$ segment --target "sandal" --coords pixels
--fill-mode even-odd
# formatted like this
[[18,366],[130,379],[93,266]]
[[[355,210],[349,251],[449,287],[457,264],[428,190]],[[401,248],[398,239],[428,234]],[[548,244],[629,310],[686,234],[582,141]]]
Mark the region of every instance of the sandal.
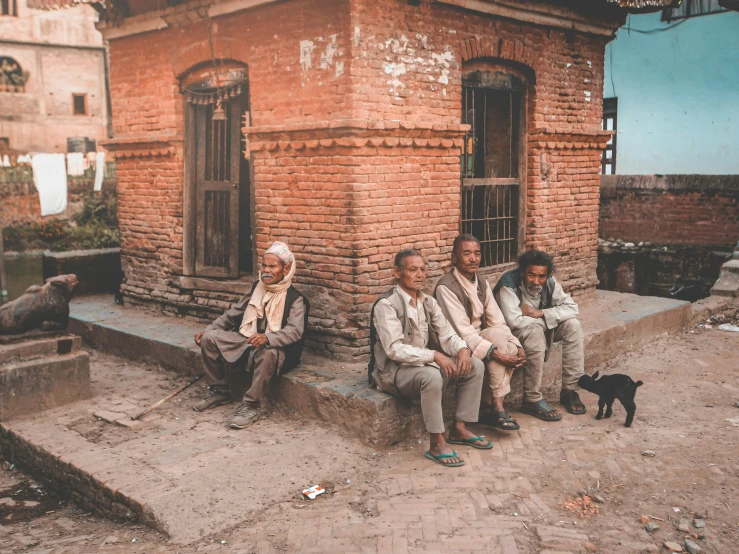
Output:
[[459,467],[465,464],[464,459],[454,463],[446,463],[440,460],[457,457],[457,452],[455,451],[451,454],[440,454],[436,456],[427,451],[425,454],[425,457],[430,459],[435,462],[446,467]]
[[520,428],[515,419],[513,418],[505,411],[496,411],[486,414],[480,418],[480,423],[502,430],[509,431],[514,431]]
[[539,401],[534,403],[528,402],[523,402],[521,408],[521,412],[531,415],[545,421],[552,422],[561,420],[563,416],[559,414],[556,416],[549,415],[556,410],[549,405],[543,398]]
[[[453,440],[447,439],[446,443],[450,444],[470,446],[474,448],[479,449],[488,450],[493,448],[492,442],[488,441],[483,445],[484,437],[480,436],[476,436],[465,440]],[[475,443],[480,443],[479,445]]]
[[566,410],[570,413],[576,415],[581,415],[586,413],[586,409],[577,392],[572,390],[562,390],[560,394],[560,403],[565,406]]

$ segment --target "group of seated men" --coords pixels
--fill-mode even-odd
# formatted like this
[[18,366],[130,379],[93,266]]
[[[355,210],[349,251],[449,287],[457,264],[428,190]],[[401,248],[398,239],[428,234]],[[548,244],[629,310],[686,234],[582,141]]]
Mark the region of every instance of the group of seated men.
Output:
[[[492,290],[487,280],[477,275],[481,261],[481,245],[473,235],[460,235],[454,240],[451,258],[453,269],[438,280],[433,295],[425,295],[426,264],[420,252],[412,249],[401,250],[395,257],[393,270],[397,285],[383,295],[373,304],[370,320],[369,382],[390,395],[420,400],[423,418],[431,442],[426,457],[449,468],[465,464],[449,445],[463,445],[481,449],[493,448],[490,442],[468,430],[465,424],[478,422],[511,432],[520,426],[505,410],[502,399],[510,392],[511,375],[517,369],[524,371],[521,411],[548,422],[562,419],[562,414],[546,402],[541,393],[543,364],[554,341],[562,342],[562,388],[559,401],[571,414],[585,414],[585,407],[579,398],[577,382],[584,371],[583,333],[577,318],[578,306],[555,279],[550,255],[533,249],[520,256],[517,268],[504,273]],[[197,412],[230,402],[228,371],[242,367],[252,374],[251,384],[230,422],[231,428],[243,429],[258,419],[265,387],[274,375],[284,373],[299,364],[310,303],[291,285],[295,270],[295,258],[285,243],[275,242],[264,254],[259,279],[248,294],[201,333],[196,334],[195,341],[201,347],[208,391],[194,408]],[[445,440],[441,398],[446,383],[452,379],[458,383],[455,419]]]

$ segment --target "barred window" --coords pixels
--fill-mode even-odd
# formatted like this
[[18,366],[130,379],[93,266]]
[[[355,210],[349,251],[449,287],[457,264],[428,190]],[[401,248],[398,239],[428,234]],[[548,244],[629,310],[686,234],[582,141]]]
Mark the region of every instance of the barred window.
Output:
[[465,138],[462,157],[462,198],[461,231],[476,236],[481,242],[482,259],[481,266],[486,267],[509,263],[516,260],[523,235],[520,229],[522,208],[521,163],[520,151],[524,116],[523,103],[524,85],[520,78],[506,73],[487,71],[474,71],[463,80],[462,109],[462,122],[471,126]]
[[670,21],[682,19],[726,11],[727,10],[720,5],[719,0],[682,0],[679,6],[674,8],[668,8],[662,11],[662,21]]
[[[616,173],[616,144],[617,138],[615,133],[610,139],[602,153],[601,166],[601,174],[610,175]],[[617,98],[607,98],[603,100],[602,130],[617,131]]]

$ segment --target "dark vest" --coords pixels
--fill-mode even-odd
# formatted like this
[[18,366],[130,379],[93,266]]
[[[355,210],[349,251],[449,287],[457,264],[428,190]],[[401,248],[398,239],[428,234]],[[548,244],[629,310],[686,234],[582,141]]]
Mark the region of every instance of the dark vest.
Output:
[[[376,385],[385,392],[401,396],[395,387],[394,383],[400,363],[387,359],[382,343],[378,345],[377,331],[374,322],[374,308],[381,299],[388,299],[396,295],[396,298],[391,299],[391,304],[395,310],[396,314],[402,325],[404,334],[403,341],[406,345],[412,343],[412,333],[405,307],[405,303],[396,292],[396,287],[383,294],[373,303],[370,315],[370,360],[368,366],[368,382],[370,386]],[[441,350],[436,332],[430,322],[430,315],[427,309],[427,304],[429,299],[418,309],[424,309],[428,326],[428,333],[427,348],[434,350]],[[377,383],[372,373],[376,370],[389,373],[389,376]],[[378,368],[378,348],[379,346],[380,363]],[[386,374],[382,373],[379,377]]]
[[[281,375],[287,373],[299,365],[305,341],[305,335],[307,330],[308,318],[310,307],[309,301],[294,287],[290,285],[286,295],[285,307],[281,324],[281,328],[284,328],[287,324],[291,308],[293,304],[298,298],[302,298],[305,307],[304,324],[304,332],[300,339],[294,343],[283,347],[285,354],[285,361],[281,371]],[[253,293],[259,281],[256,281],[251,290],[251,295]]]
[[[434,296],[437,297],[436,291],[440,285],[447,287],[457,298],[463,306],[470,322],[472,321],[472,307],[470,299],[454,274],[454,271],[450,271],[439,279],[434,290]],[[477,294],[478,298],[484,307],[487,295],[487,287],[483,287],[483,279],[477,276],[476,280],[477,284]],[[481,329],[487,328],[486,315],[484,309],[481,318]],[[444,304],[440,303],[443,312],[447,320],[451,323],[452,320]]]
[[[503,274],[496,284],[493,290],[494,294],[499,298],[499,291],[504,286],[513,290],[521,302],[522,298],[521,286],[523,281],[521,276],[520,269],[514,269]],[[541,302],[540,309],[548,309],[552,307],[552,300],[554,291],[556,284],[554,277],[550,275],[541,291]],[[547,329],[545,333],[546,342],[545,361],[548,360],[554,337],[554,329]]]

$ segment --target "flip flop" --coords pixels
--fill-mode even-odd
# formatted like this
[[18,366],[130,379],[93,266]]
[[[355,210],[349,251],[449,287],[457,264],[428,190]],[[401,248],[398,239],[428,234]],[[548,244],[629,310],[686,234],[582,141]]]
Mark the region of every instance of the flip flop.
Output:
[[447,440],[446,442],[449,444],[461,445],[470,446],[474,448],[479,449],[488,450],[493,448],[493,444],[489,441],[483,445],[475,444],[484,441],[484,437],[479,436],[477,437],[472,437],[468,439],[459,441],[460,440]]
[[442,454],[435,456],[428,451],[425,453],[425,457],[437,463],[446,467],[459,467],[465,465],[464,459],[454,463],[445,463],[440,460],[457,457],[457,452],[455,451],[451,454]]
[[522,403],[521,412],[531,415],[545,421],[551,422],[561,420],[563,416],[560,414],[556,416],[550,416],[550,414],[556,410],[549,405],[544,399],[534,403],[526,402]]
[[[585,407],[576,391],[570,390],[562,390],[560,394],[560,403],[565,406],[566,410],[570,413],[576,415],[581,415],[586,413]],[[580,408],[576,408],[575,406],[580,406]]]

